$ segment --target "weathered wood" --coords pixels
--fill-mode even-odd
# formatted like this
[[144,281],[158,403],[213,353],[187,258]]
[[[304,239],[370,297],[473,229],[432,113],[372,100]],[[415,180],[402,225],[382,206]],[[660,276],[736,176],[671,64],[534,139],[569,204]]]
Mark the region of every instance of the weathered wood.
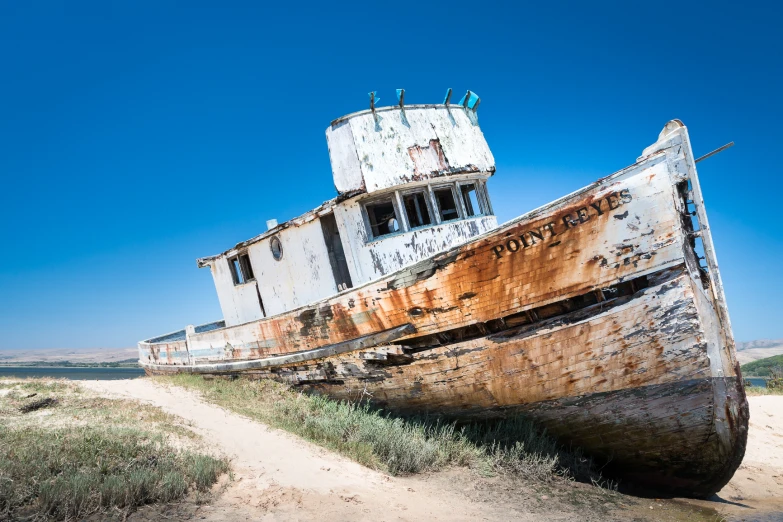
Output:
[[[298,353],[260,359],[213,364],[201,364],[197,366],[189,366],[178,368],[181,372],[190,373],[209,373],[234,372],[264,368],[280,367],[292,364],[316,360],[339,354],[363,349],[396,340],[415,331],[414,327],[408,323],[388,330],[366,335],[352,340]],[[170,365],[150,364],[146,368],[159,371],[166,371]]]

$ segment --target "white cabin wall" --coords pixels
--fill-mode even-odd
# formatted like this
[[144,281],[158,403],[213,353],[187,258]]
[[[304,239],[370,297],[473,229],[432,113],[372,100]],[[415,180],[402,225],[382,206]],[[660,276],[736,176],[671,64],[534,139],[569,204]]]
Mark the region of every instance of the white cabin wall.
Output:
[[[281,230],[275,235],[280,238],[283,249],[283,257],[279,262],[273,258],[269,242],[273,236],[268,237],[240,251],[233,251],[215,258],[210,265],[222,312],[227,326],[234,326],[263,318],[258,297],[260,293],[267,316],[278,314],[335,294],[337,290],[319,219],[315,219],[300,226],[292,226]],[[246,252],[249,257],[255,279],[239,285],[234,284],[228,260],[239,252]]]
[[256,320],[262,317],[254,280],[242,285],[234,285],[230,267],[226,256],[219,256],[210,267],[217,292],[220,305],[227,327]]
[[361,203],[354,199],[339,204],[335,211],[335,217],[343,243],[353,284],[357,286],[380,277],[449,249],[497,227],[497,220],[495,215],[483,216],[450,222],[384,237],[367,243],[367,232],[362,213]]
[[362,189],[363,183],[361,168],[354,144],[350,120],[336,124],[327,130],[327,142],[335,187],[339,193]]
[[267,315],[273,315],[302,306],[327,296],[337,293],[337,290],[319,218],[302,225],[285,228],[276,234],[280,239],[284,255],[280,261],[274,259],[269,245],[270,237],[250,246],[248,250],[251,262]]

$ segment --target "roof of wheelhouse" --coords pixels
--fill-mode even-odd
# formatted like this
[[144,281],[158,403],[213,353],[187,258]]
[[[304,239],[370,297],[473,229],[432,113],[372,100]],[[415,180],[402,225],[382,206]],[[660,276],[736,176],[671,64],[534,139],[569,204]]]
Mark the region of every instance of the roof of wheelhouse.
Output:
[[495,172],[494,158],[479,127],[476,110],[460,105],[447,105],[443,104],[382,107],[358,112],[334,121],[326,131],[334,182],[339,194],[357,191],[371,193],[410,182],[463,173]]

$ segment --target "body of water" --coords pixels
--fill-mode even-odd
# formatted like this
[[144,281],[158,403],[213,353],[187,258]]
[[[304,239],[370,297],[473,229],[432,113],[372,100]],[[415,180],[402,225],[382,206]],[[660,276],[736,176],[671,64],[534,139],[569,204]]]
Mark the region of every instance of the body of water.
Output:
[[0,377],[33,378],[47,377],[52,378],[63,378],[73,380],[106,380],[129,379],[140,377],[144,375],[144,370],[140,368],[81,368],[59,367],[0,367]]
[[765,378],[757,377],[749,377],[745,378],[745,380],[750,382],[751,385],[755,387],[766,387],[766,380]]

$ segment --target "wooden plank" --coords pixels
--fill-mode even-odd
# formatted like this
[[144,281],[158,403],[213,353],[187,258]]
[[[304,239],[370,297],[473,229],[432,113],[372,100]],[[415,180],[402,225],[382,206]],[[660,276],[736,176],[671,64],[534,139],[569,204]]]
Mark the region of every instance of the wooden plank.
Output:
[[[254,360],[212,364],[201,364],[183,367],[177,367],[177,369],[186,373],[217,373],[234,372],[264,368],[278,367],[320,359],[339,354],[363,349],[392,341],[415,332],[415,328],[410,324],[406,324],[388,330],[364,336],[348,341],[316,349],[287,355]],[[169,369],[168,365],[161,365],[151,364],[145,366],[153,370],[164,371]]]

